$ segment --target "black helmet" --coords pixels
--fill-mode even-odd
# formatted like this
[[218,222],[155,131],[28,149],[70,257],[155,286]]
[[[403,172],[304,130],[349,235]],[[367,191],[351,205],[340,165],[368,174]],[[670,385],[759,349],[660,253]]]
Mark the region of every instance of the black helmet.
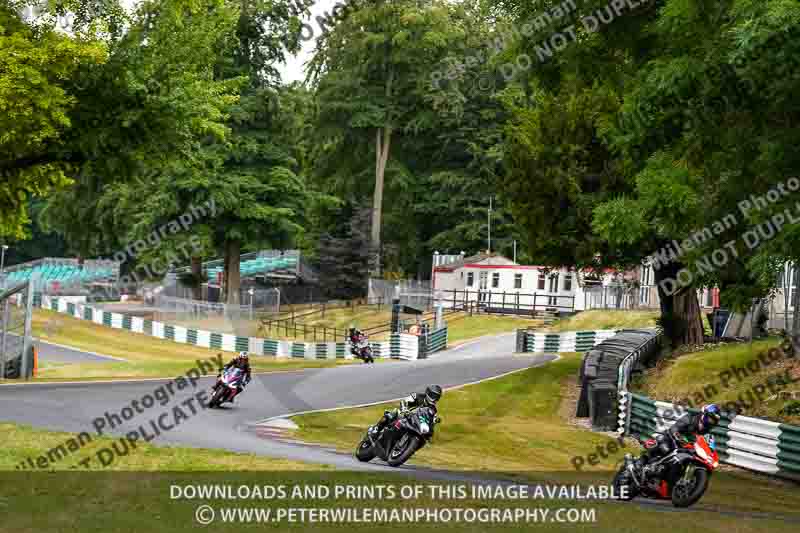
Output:
[[437,385],[432,385],[427,387],[426,392],[426,400],[431,404],[436,404],[442,396],[443,392],[441,387]]

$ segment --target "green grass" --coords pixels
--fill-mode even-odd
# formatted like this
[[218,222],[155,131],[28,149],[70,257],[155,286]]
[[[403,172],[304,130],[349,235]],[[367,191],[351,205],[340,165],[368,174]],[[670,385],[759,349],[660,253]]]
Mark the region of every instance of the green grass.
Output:
[[590,310],[581,312],[568,318],[558,320],[547,330],[555,332],[599,330],[654,327],[659,316],[658,311],[642,310]]
[[[562,399],[562,385],[568,377],[578,373],[580,354],[566,354],[559,360],[542,367],[527,370],[484,383],[446,392],[441,402],[440,415],[443,419],[432,446],[424,448],[412,460],[413,464],[454,470],[498,472],[510,477],[536,481],[607,483],[625,451],[639,453],[638,445],[631,441],[615,453],[606,452],[607,458],[598,457],[598,465],[587,465],[578,472],[574,469],[573,457],[586,458],[600,446],[606,451],[612,439],[604,434],[594,433],[565,423],[559,411]],[[300,426],[295,435],[303,440],[337,447],[350,452],[360,440],[366,427],[378,420],[384,410],[397,406],[386,404],[372,407],[303,415],[293,419]],[[782,486],[747,474],[726,472],[716,475],[704,502],[742,509],[785,512],[786,495]],[[792,501],[800,505],[800,492],[790,493]]]
[[[234,472],[228,473],[140,473],[89,473],[68,472],[56,474],[12,474],[0,479],[0,505],[3,509],[1,529],[18,533],[62,532],[107,533],[210,531],[377,532],[396,532],[404,529],[467,533],[522,531],[548,531],[564,532],[580,530],[631,533],[663,529],[668,520],[669,532],[692,532],[733,533],[761,531],[780,532],[796,531],[796,525],[774,520],[721,515],[706,511],[664,513],[645,506],[587,501],[551,500],[524,501],[432,498],[428,495],[409,499],[399,498],[401,487],[419,487],[428,492],[431,481],[420,482],[387,474],[272,472],[267,474]],[[275,514],[279,508],[332,509],[465,509],[550,509],[550,520],[544,523],[522,523],[438,522],[396,523],[357,521],[334,524],[313,522],[297,515],[295,519],[264,523],[226,523],[220,518],[221,508],[270,509]],[[284,487],[286,497],[279,499],[194,499],[174,498],[172,487],[205,486],[227,486],[236,492],[239,486],[254,487]],[[374,487],[379,486],[394,488],[395,497],[346,497],[341,495],[317,498],[295,494],[294,489],[325,487],[334,495],[337,486]],[[552,523],[556,508],[595,509],[595,523]],[[216,510],[216,520],[211,526],[199,525],[195,518],[196,510],[203,505],[209,505]]]
[[[196,359],[210,359],[221,351],[172,342],[118,329],[114,329],[54,312],[40,309],[34,312],[33,335],[43,340],[101,354],[125,359],[125,362],[110,362],[67,364],[50,363],[40,365],[38,379],[77,379],[168,377],[183,374],[194,367]],[[254,357],[252,361],[253,372],[281,371],[334,366],[350,362],[334,360],[301,360]],[[234,354],[222,352],[226,362]]]
[[[215,450],[174,447],[159,447],[143,444],[105,468],[98,465],[89,471],[68,468],[112,443],[111,439],[100,438],[88,444],[71,459],[52,465],[52,471],[19,471],[14,468],[28,456],[37,456],[69,438],[71,434],[37,430],[12,424],[0,423],[4,439],[0,454],[0,508],[2,512],[2,530],[20,533],[61,532],[160,532],[196,531],[195,510],[202,505],[212,505],[219,516],[221,507],[271,509],[274,514],[278,508],[408,508],[439,509],[446,508],[549,509],[552,514],[559,508],[594,509],[596,522],[587,524],[523,523],[488,524],[459,522],[420,524],[438,532],[531,531],[573,531],[581,526],[599,532],[638,532],[658,529],[668,515],[672,532],[704,530],[719,533],[762,531],[794,531],[793,525],[777,520],[732,517],[705,511],[663,514],[635,504],[617,504],[597,501],[478,499],[470,495],[463,499],[430,496],[428,486],[445,484],[386,474],[363,474],[336,470],[328,467]],[[225,524],[218,519],[211,528],[228,531],[242,530],[368,532],[398,531],[398,524],[376,523],[313,524],[299,518],[294,522]],[[174,497],[173,488],[191,486],[231,486],[235,494],[240,485],[251,488],[283,487],[286,497],[277,499],[184,499]],[[349,498],[335,495],[336,486],[374,487],[391,485],[398,496],[402,486],[419,486],[425,491],[420,498]],[[761,500],[779,497],[773,490],[756,485],[752,506],[740,505],[737,499],[727,500],[727,507],[746,508],[759,505]],[[761,507],[762,511],[778,510],[784,515],[796,512],[795,498],[783,495],[782,505],[776,498],[774,506]],[[326,486],[332,495],[318,498],[293,494],[296,487],[302,489]],[[725,485],[715,478],[711,491],[722,491]]]
[[[76,466],[83,471],[221,471],[250,471],[329,470],[333,467],[270,458],[253,454],[242,454],[217,450],[196,448],[157,446],[143,442],[136,444],[136,448],[124,456],[118,457],[106,468],[95,457],[101,448],[108,448],[119,439],[92,435],[92,440],[75,452],[48,465],[46,471],[67,471]],[[48,451],[77,436],[71,433],[41,430],[27,426],[0,422],[0,432],[3,436],[3,445],[0,449],[0,472],[13,470],[29,457],[35,462],[39,455],[47,455]],[[79,462],[87,458],[91,458],[84,467]]]
[[[778,338],[751,343],[728,344],[697,352],[684,354],[661,362],[657,368],[648,372],[643,379],[634,384],[639,391],[651,397],[666,401],[675,401],[700,397],[703,402],[693,401],[697,404],[714,402],[722,404],[735,401],[741,396],[746,399],[748,392],[757,386],[766,384],[770,377],[785,376],[787,371],[796,382],[782,388],[783,391],[800,391],[800,361],[796,358],[782,358],[768,365],[760,364],[755,373],[747,369],[748,362],[755,365],[761,355],[780,343]],[[752,402],[752,406],[744,411],[745,415],[769,418],[800,425],[800,416],[782,416],[777,413],[786,403],[779,397],[769,401],[770,394],[765,394],[766,400]],[[734,366],[745,370],[748,375],[734,373],[730,368]]]

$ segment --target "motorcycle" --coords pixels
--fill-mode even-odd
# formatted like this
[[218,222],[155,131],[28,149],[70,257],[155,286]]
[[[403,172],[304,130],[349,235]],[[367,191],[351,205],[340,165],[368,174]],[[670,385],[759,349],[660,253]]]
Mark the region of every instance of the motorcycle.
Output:
[[374,358],[372,348],[366,341],[362,340],[361,342],[353,343],[352,348],[352,352],[354,356],[358,359],[362,360],[365,364],[374,363]]
[[[639,495],[650,499],[671,500],[674,507],[688,507],[698,502],[707,490],[711,475],[720,463],[713,435],[698,435],[694,443],[682,443],[670,453],[643,467],[639,467],[630,454],[626,455],[623,465],[614,477],[613,484],[616,494],[624,494],[622,488],[627,486],[627,494],[623,499],[629,500]],[[648,439],[643,445],[648,450],[658,445],[656,439]]]
[[222,374],[212,389],[212,395],[208,405],[209,408],[219,407],[223,403],[233,401],[234,397],[238,394],[240,386],[244,378],[244,371],[236,367],[231,367]]
[[413,454],[430,442],[435,424],[441,423],[441,419],[436,414],[435,410],[429,407],[421,407],[413,411],[402,412],[394,422],[388,425],[373,437],[369,429],[357,448],[355,455],[359,461],[368,462],[377,457],[387,462],[389,466],[396,467],[400,466],[410,459]]

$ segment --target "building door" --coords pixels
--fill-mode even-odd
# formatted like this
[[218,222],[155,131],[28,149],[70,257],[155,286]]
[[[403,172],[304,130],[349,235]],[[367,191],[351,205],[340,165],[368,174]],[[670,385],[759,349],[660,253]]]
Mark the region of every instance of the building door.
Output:
[[482,271],[479,275],[479,301],[483,303],[486,299],[488,284],[488,272]]
[[558,291],[559,273],[555,273],[550,275],[549,282],[548,291],[550,295],[548,299],[548,306],[558,306],[558,299],[555,295]]

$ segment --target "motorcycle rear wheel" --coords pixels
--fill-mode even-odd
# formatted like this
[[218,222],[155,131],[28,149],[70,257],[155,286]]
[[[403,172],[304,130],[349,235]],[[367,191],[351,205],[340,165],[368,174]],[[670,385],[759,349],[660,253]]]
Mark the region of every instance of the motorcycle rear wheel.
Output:
[[696,468],[694,471],[694,483],[688,487],[684,487],[679,481],[672,489],[671,499],[674,506],[681,508],[689,507],[697,502],[704,494],[707,489],[710,477],[709,471],[704,468]]
[[357,459],[362,462],[368,462],[377,456],[374,451],[374,447],[371,443],[368,437],[364,437],[357,448],[355,454]]
[[407,440],[403,443],[402,437],[392,448],[389,452],[389,456],[387,462],[389,466],[396,467],[400,466],[406,462],[417,450],[420,444],[420,438],[415,435],[407,435]]

